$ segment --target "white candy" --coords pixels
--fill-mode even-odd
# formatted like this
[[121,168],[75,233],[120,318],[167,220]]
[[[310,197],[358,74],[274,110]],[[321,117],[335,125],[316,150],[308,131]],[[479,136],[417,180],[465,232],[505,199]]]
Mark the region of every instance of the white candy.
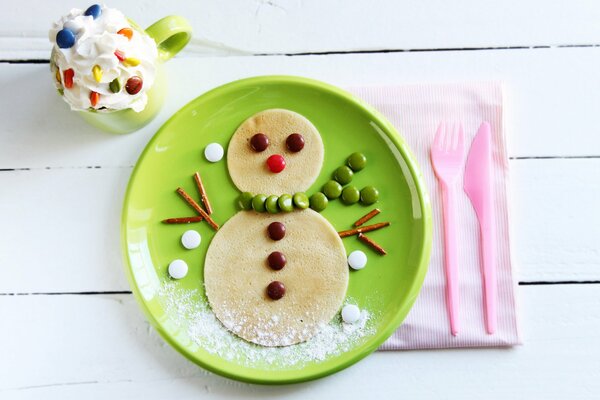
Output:
[[350,324],[357,322],[360,318],[361,314],[360,310],[357,306],[352,304],[347,304],[349,305],[344,306],[341,313],[343,321]]
[[224,149],[223,148],[220,144],[216,143],[210,143],[205,149],[204,154],[207,160],[211,162],[215,162],[220,161],[223,157],[224,153]]
[[180,279],[184,278],[187,274],[188,270],[188,267],[185,261],[178,259],[172,261],[169,265],[168,270],[170,276],[175,279]]
[[199,233],[197,231],[193,230],[188,230],[182,235],[181,240],[182,245],[187,249],[194,249],[198,247],[200,245],[201,241],[201,237]]
[[348,264],[352,269],[357,270],[364,268],[367,262],[367,257],[365,253],[359,250],[354,251],[349,254],[348,258]]

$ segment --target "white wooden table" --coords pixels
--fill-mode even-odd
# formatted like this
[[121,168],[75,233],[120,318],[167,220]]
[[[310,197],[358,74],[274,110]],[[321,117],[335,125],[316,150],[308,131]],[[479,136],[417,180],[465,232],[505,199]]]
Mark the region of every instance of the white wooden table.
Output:
[[[22,1],[3,2],[0,18],[0,399],[183,398],[361,398],[552,399],[600,397],[600,47],[600,3],[594,1],[548,2],[543,0],[487,2],[471,0],[461,2],[384,0],[371,2],[287,0],[227,1],[141,0],[109,3],[145,26],[170,13],[187,16],[195,28],[195,37],[187,50],[166,65],[171,83],[167,104],[153,123],[137,133],[118,137],[89,128],[56,98],[48,70],[49,44],[46,31],[51,22],[74,6],[87,8],[88,0]],[[525,346],[509,349],[422,351],[375,353],[349,369],[319,381],[283,387],[265,387],[234,382],[208,373],[187,361],[158,337],[139,311],[124,276],[119,239],[120,210],[125,187],[135,161],[148,139],[173,112],[206,90],[238,78],[271,73],[304,75],[342,86],[412,82],[502,79],[507,88],[515,265],[518,269],[521,320]]]

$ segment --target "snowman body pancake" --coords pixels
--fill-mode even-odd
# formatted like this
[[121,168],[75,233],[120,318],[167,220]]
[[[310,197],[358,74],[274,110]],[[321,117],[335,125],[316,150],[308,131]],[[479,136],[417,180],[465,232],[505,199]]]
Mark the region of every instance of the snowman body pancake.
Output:
[[[248,341],[265,346],[287,346],[308,340],[332,320],[339,310],[345,298],[349,276],[345,250],[340,237],[332,225],[318,213],[310,209],[297,210],[272,214],[241,210],[223,225],[212,240],[205,259],[204,280],[207,297],[216,316],[228,330]],[[258,113],[246,120],[235,132],[230,142],[227,155],[229,173],[234,183],[240,191],[270,195],[292,194],[307,190],[318,176],[322,166],[324,151],[322,140],[316,128],[303,116],[287,110],[273,109]],[[267,160],[275,154],[286,161],[283,170],[274,173],[267,165]],[[286,235],[275,241],[267,230],[272,223],[284,224]],[[273,282],[282,283],[285,291],[282,297],[274,300],[266,288]],[[251,143],[251,138],[259,132],[268,138],[268,145],[258,152]],[[270,267],[269,256],[276,251],[286,259],[283,268],[277,270]],[[302,135],[304,147],[290,150],[286,142],[291,134]]]

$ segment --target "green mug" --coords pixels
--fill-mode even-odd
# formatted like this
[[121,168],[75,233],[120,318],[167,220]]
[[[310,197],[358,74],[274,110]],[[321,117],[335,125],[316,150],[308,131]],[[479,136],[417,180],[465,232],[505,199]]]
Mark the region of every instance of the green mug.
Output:
[[102,130],[114,133],[127,133],[135,131],[148,124],[158,113],[162,107],[167,90],[166,76],[162,64],[174,56],[187,45],[191,38],[192,28],[185,18],[178,16],[167,16],[148,27],[145,31],[132,21],[130,21],[133,28],[148,35],[156,41],[158,50],[158,57],[156,61],[156,77],[153,86],[147,91],[148,101],[145,108],[139,112],[128,109],[106,112],[83,111],[79,112],[83,119],[90,124]]

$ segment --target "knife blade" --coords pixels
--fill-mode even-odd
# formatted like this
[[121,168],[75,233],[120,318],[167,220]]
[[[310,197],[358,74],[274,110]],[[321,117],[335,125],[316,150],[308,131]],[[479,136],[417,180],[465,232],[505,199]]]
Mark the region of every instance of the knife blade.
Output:
[[480,127],[471,145],[465,168],[464,181],[463,187],[475,210],[479,222],[483,284],[483,292],[486,330],[488,334],[492,334],[496,331],[497,321],[497,289],[495,243],[496,228],[495,223],[495,210],[493,206],[492,159],[491,125],[487,122],[483,122]]

